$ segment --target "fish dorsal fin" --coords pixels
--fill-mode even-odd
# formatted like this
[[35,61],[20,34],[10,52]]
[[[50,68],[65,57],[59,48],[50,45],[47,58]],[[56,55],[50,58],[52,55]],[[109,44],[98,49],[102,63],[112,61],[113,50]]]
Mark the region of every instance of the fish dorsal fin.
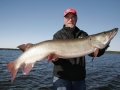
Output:
[[27,44],[22,44],[17,47],[24,52],[25,51],[29,49],[33,44],[29,43]]

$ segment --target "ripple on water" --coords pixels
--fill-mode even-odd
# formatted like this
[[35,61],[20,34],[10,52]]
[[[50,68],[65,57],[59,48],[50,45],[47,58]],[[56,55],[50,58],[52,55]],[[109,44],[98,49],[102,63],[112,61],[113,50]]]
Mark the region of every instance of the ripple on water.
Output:
[[[11,84],[10,77],[10,73],[5,67],[9,62],[16,59],[22,52],[18,50],[19,51],[11,50],[5,50],[1,51],[0,49],[0,90],[32,90],[30,89],[39,90],[52,90],[52,76],[53,64],[51,63],[46,63],[46,61],[44,60],[40,62],[37,62],[33,68],[28,75],[24,76],[21,72],[21,67],[19,70],[13,83],[14,84]],[[86,72],[87,70],[86,80],[87,90],[119,90],[120,88],[120,55],[118,54],[104,54],[104,55],[98,58],[97,56],[92,63],[91,59],[92,61],[92,58],[87,56],[86,59]]]

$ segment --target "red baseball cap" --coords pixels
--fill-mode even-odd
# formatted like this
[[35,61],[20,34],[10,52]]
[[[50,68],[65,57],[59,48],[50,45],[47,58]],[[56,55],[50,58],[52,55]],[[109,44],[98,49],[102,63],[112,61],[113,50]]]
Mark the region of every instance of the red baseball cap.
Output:
[[77,13],[75,9],[71,8],[68,9],[64,11],[64,15],[65,17],[68,13],[72,13],[76,15],[77,15]]

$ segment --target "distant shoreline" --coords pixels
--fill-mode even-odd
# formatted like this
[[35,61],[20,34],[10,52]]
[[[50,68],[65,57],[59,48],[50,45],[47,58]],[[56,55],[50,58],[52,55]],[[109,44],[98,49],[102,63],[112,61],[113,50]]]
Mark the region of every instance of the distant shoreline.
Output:
[[[15,48],[0,48],[0,50],[19,50],[21,49]],[[105,53],[115,53],[120,54],[120,51],[105,51]]]
[[105,53],[111,53],[112,54],[113,53],[120,54],[120,51],[105,51]]
[[15,48],[0,48],[0,50],[19,50],[21,49]]

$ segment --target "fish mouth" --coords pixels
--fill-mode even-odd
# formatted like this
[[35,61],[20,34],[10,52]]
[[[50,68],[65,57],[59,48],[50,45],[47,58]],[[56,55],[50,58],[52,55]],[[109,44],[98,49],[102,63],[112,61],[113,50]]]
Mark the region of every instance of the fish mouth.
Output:
[[117,33],[118,32],[118,28],[114,28],[112,32],[111,32],[109,36],[110,40],[113,39],[113,38]]
[[[91,38],[90,39],[90,44],[91,44],[94,46],[101,48],[101,49],[106,47],[106,44],[107,46],[117,33],[118,32],[118,28],[114,28],[114,29],[100,33],[97,34],[98,36],[99,37],[103,38],[100,40],[100,38],[95,38],[97,39],[94,39],[94,35],[91,36],[92,37],[93,36],[93,38],[91,42]],[[93,42],[92,44],[92,41],[94,41],[98,43],[99,45],[96,46],[96,44],[95,46]],[[99,35],[99,34],[100,34],[101,35]],[[102,36],[103,37],[101,37],[101,36]]]

